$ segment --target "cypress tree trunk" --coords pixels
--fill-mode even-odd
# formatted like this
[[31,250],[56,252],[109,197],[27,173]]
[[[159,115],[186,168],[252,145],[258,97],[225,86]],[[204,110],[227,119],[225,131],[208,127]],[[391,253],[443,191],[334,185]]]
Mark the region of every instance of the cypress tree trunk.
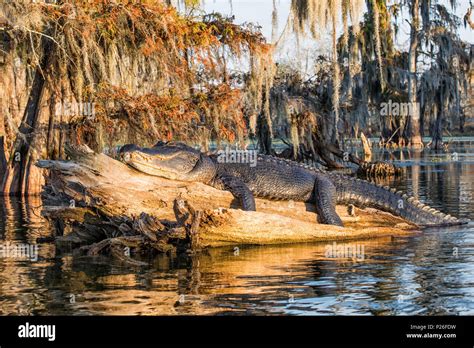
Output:
[[42,131],[37,129],[40,104],[44,91],[45,80],[43,74],[46,68],[48,60],[48,53],[51,48],[51,43],[49,39],[43,38],[44,53],[39,66],[36,70],[22,120],[8,162],[3,173],[2,186],[2,193],[6,195],[16,195],[39,194],[41,189],[41,178],[40,171],[34,166],[34,162],[37,160],[33,146],[36,137],[36,133]]
[[6,161],[5,152],[4,135],[0,135],[0,175],[4,175],[2,174],[5,173],[7,163]]
[[332,139],[336,144],[339,144],[339,131],[338,127],[339,121],[339,101],[340,75],[339,77],[340,71],[338,62],[337,39],[337,31],[336,25],[337,23],[335,14],[333,9],[332,20],[332,44],[333,74],[333,85],[332,98],[334,121],[334,131]]
[[447,95],[446,87],[446,83],[444,80],[441,84],[438,95],[437,106],[438,113],[431,132],[432,136],[432,147],[435,149],[443,149],[443,141],[442,137],[443,127],[443,121],[445,110],[445,103]]
[[417,67],[417,52],[419,44],[418,31],[420,21],[419,12],[419,0],[412,0],[410,10],[412,19],[411,24],[410,41],[409,58],[408,56],[409,64],[408,98],[410,105],[410,113],[407,122],[408,131],[406,135],[407,135],[409,145],[416,148],[424,147],[423,146],[420,130],[420,113],[419,106],[417,102],[417,81],[416,77]]
[[257,131],[258,145],[262,153],[269,155],[272,155],[272,138],[271,134],[267,120],[263,112],[259,114],[257,121]]

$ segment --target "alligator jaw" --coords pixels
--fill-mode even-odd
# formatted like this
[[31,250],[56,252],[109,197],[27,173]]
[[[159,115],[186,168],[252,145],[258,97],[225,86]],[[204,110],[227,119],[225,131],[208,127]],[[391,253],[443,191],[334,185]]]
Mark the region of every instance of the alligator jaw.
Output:
[[[164,177],[172,180],[176,180],[178,176],[174,172],[162,170],[153,162],[158,159],[138,151],[124,153],[122,157],[124,162],[125,163],[133,168],[142,172],[150,175]],[[159,161],[162,160],[160,157]]]

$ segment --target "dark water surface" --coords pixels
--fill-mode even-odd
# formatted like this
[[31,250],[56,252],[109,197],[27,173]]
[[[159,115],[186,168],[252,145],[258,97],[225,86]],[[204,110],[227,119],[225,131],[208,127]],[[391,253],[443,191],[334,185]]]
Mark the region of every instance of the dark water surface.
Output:
[[[107,258],[78,257],[58,254],[53,244],[38,244],[38,257],[21,258],[17,255],[0,255],[0,314],[49,315],[65,314],[82,315],[94,314],[121,315],[215,314],[368,315],[417,314],[421,315],[474,314],[474,224],[463,227],[432,229],[410,237],[381,239],[355,242],[349,245],[364,253],[355,258],[326,258],[327,243],[269,247],[232,247],[213,250],[194,258],[178,260],[163,256],[155,258],[149,268],[136,268],[116,263]],[[376,154],[378,158],[391,159],[405,167],[405,176],[390,183],[438,209],[456,216],[474,219],[474,141],[451,146],[447,153],[395,151]],[[36,238],[51,235],[51,229],[40,217],[41,201],[31,198],[26,201],[0,198],[0,246],[35,245]]]

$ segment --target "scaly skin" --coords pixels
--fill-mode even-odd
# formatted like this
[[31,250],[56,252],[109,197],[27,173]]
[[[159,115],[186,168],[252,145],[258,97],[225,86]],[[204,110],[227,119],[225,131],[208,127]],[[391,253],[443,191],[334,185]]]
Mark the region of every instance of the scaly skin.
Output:
[[251,166],[247,163],[220,163],[216,155],[208,156],[186,145],[179,143],[159,143],[152,148],[143,149],[133,145],[125,145],[121,151],[121,159],[132,167],[149,174],[177,180],[200,182],[229,191],[240,201],[244,210],[255,210],[254,196],[274,200],[289,200],[306,202],[315,204],[319,223],[343,226],[342,222],[335,210],[336,204],[353,204],[360,207],[371,207],[392,213],[420,226],[441,226],[462,224],[467,222],[442,213],[398,192],[358,179],[335,173],[329,173],[291,161],[259,155],[255,166]]

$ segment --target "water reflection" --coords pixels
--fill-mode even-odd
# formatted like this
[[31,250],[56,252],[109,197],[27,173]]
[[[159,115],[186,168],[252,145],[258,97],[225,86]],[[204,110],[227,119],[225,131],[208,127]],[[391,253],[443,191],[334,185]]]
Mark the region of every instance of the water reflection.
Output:
[[[267,247],[242,247],[237,251],[232,247],[215,249],[196,257],[179,259],[162,256],[155,258],[147,268],[136,268],[122,265],[103,257],[80,257],[58,253],[53,244],[43,243],[39,245],[37,261],[9,257],[0,258],[0,314],[45,315],[70,314],[78,315],[103,314],[125,315],[234,314],[350,315],[435,314],[474,314],[474,225],[464,227],[431,229],[410,237],[392,238],[353,242],[363,248],[363,258],[334,258],[328,255],[328,244],[309,244]],[[455,148],[459,161],[448,160],[447,154],[413,153],[405,151],[383,152],[375,154],[380,158],[393,158],[405,167],[405,178],[392,180],[391,184],[450,214],[473,219],[474,165],[473,147],[465,145]],[[0,243],[16,243],[35,244],[37,238],[51,235],[51,227],[40,217],[41,201],[35,197],[23,200],[5,198],[0,201]]]

